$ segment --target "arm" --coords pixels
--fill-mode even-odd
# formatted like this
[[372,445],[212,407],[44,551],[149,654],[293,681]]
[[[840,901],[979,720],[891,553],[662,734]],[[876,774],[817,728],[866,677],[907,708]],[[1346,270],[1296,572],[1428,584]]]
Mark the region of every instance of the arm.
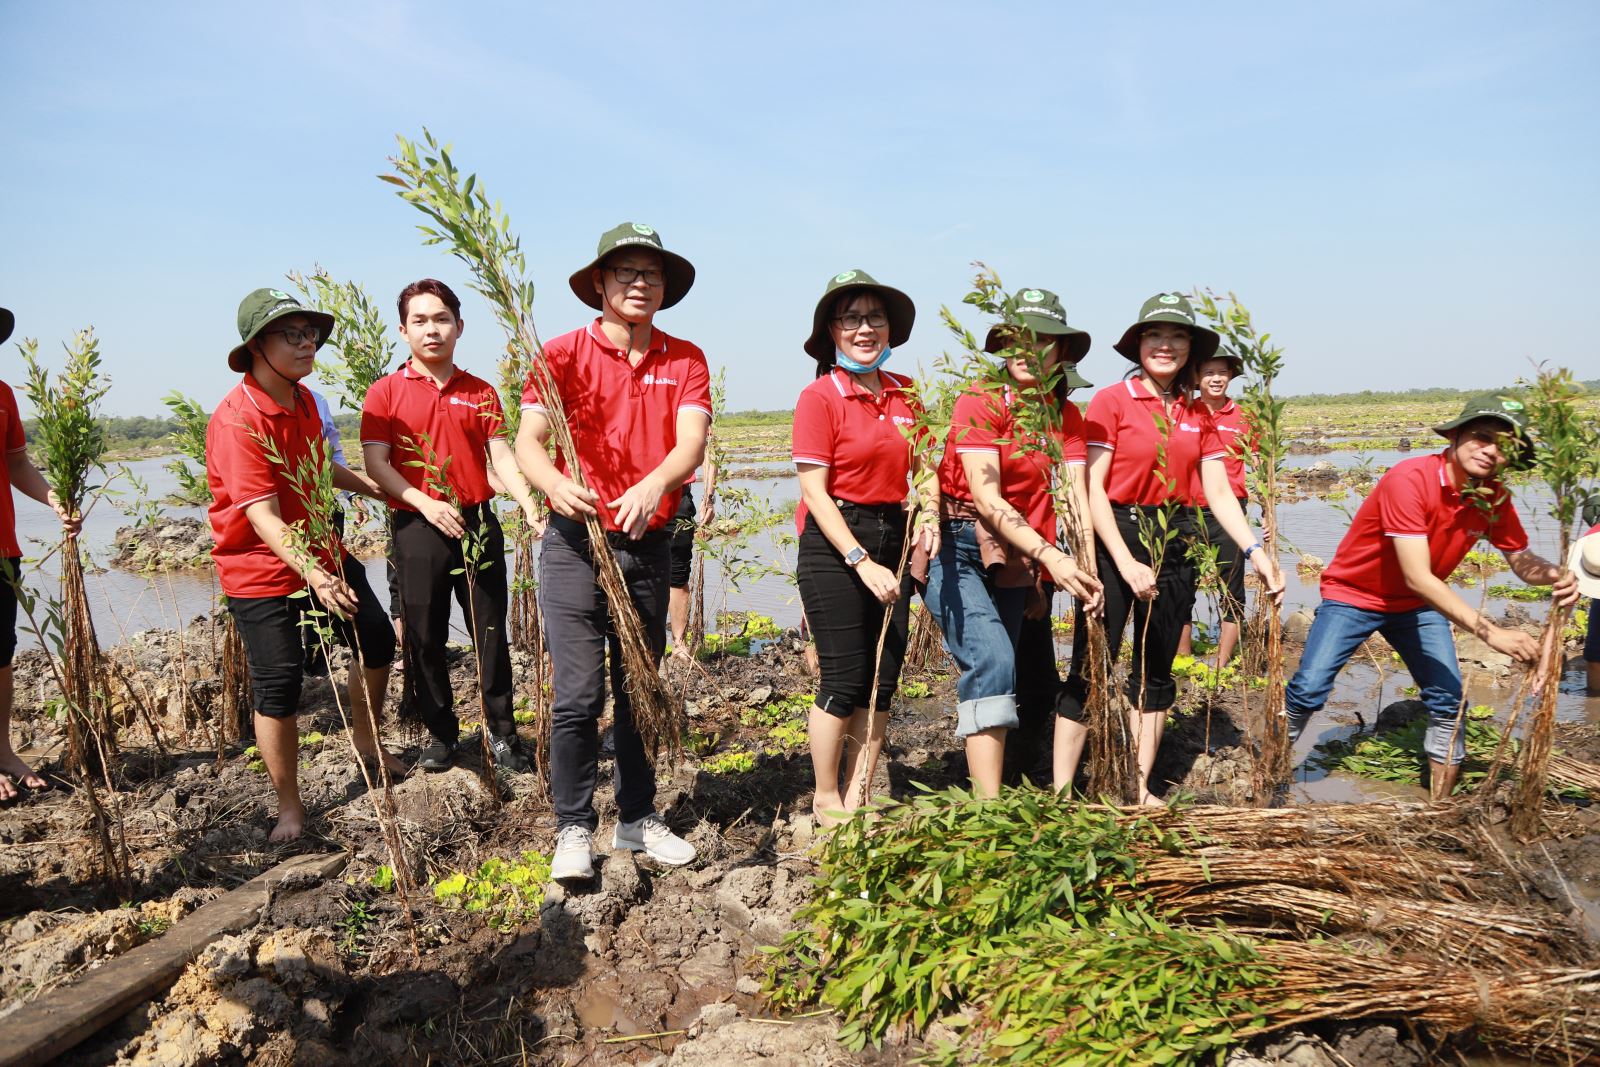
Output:
[[552,430],[548,418],[542,411],[524,408],[515,444],[515,460],[531,486],[545,496],[553,512],[578,523],[597,514],[598,495],[558,470],[545,448]]
[[1073,559],[1031,527],[1026,520],[1000,492],[999,454],[988,452],[962,452],[960,458],[977,509],[985,524],[1005,541],[1047,570],[1056,586],[1067,589],[1091,611],[1098,607],[1100,584],[1093,576],[1078,568]]
[[282,518],[277,496],[272,496],[250,503],[245,509],[245,515],[257,535],[277,557],[305,579],[317,597],[328,610],[341,619],[354,614],[358,607],[354,593],[342,579],[328,573],[306,551],[295,549],[289,542],[287,525]]
[[701,411],[681,407],[676,414],[674,446],[658,466],[607,506],[615,511],[617,525],[635,539],[643,536],[665,493],[681,487],[703,460],[710,419]]
[[383,502],[387,502],[387,496],[374,480],[368,477],[352,470],[337,461],[334,467],[332,480],[335,488]]
[[430,523],[448,536],[460,537],[465,533],[460,514],[449,502],[431,498],[421,490],[409,484],[390,462],[390,446],[382,443],[363,442],[363,453],[368,476],[388,496],[402,501],[417,509]]
[[912,443],[912,477],[917,489],[921,511],[913,535],[913,549],[920,545],[930,558],[936,557],[940,550],[941,529],[940,520],[940,492],[937,474],[937,463],[930,457],[935,454],[919,449]]
[[[797,463],[801,494],[810,515],[822,534],[841,556],[846,556],[861,546],[850,530],[842,514],[828,491],[828,468],[820,464]],[[869,557],[856,566],[856,571],[868,588],[881,603],[890,604],[898,598],[900,583],[895,573]]]
[[1455,625],[1474,633],[1495,649],[1526,663],[1533,663],[1538,658],[1538,644],[1534,638],[1521,632],[1500,627],[1466,604],[1447,584],[1432,573],[1431,554],[1425,536],[1389,537],[1393,546],[1408,588]]
[[489,456],[492,464],[491,472],[498,475],[499,481],[521,508],[531,528],[537,531],[541,528],[542,520],[526,479],[520,470],[511,446],[502,435],[495,435],[489,441]]
[[1206,499],[1219,524],[1242,552],[1254,547],[1259,550],[1250,552],[1249,557],[1262,579],[1266,590],[1276,604],[1281,604],[1284,591],[1284,581],[1275,561],[1258,543],[1243,511],[1232,492],[1223,458],[1203,459],[1201,465],[1202,480]]
[[61,520],[63,529],[68,537],[75,537],[81,526],[81,516],[68,513],[53,490],[29,458],[25,449],[19,449],[7,455],[7,464],[12,485],[27,496],[52,508]]
[[1110,556],[1119,574],[1137,598],[1149,600],[1156,595],[1155,575],[1149,566],[1136,560],[1122,538],[1105,491],[1105,478],[1109,471],[1113,453],[1108,449],[1091,444],[1088,449],[1088,488],[1089,511],[1094,531]]
[[1576,573],[1549,562],[1528,550],[1524,550],[1504,553],[1507,563],[1518,578],[1530,585],[1551,585],[1554,604],[1559,607],[1570,607],[1578,601],[1579,597]]

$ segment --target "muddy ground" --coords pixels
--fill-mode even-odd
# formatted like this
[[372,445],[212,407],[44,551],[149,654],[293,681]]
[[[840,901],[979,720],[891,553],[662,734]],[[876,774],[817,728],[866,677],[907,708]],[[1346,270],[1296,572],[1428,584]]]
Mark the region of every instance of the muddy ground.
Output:
[[[306,839],[287,847],[266,844],[271,793],[265,774],[237,744],[218,758],[211,722],[219,688],[209,618],[182,633],[150,632],[112,653],[130,696],[119,801],[135,885],[111,897],[100,874],[84,797],[64,784],[0,810],[0,1015],[166,930],[195,907],[298,852],[345,852],[351,859],[340,877],[280,891],[258,925],[214,943],[165,995],[145,1004],[62,1060],[77,1064],[452,1063],[895,1064],[913,1061],[921,1045],[913,1038],[860,1056],[841,1049],[827,1017],[773,1020],[758,998],[759,947],[776,944],[790,928],[812,873],[811,766],[803,744],[773,727],[772,704],[811,693],[813,683],[791,633],[746,656],[720,655],[692,668],[687,692],[698,756],[660,777],[659,808],[701,851],[693,867],[668,871],[625,851],[608,855],[595,885],[574,891],[551,885],[536,913],[498,930],[485,916],[438,903],[429,886],[489,860],[553,848],[554,818],[536,776],[513,776],[486,788],[473,762],[438,775],[415,774],[392,789],[406,863],[414,871],[413,927],[380,870],[393,863],[379,832],[373,799],[352,759],[327,680],[307,680],[300,787],[314,815]],[[1212,700],[1190,685],[1169,728],[1156,778],[1211,802],[1249,803],[1249,764],[1239,745],[1246,713],[1234,691]],[[961,780],[965,770],[953,729],[954,681],[941,654],[907,672],[906,681],[929,695],[904,701],[895,714],[877,788],[893,795]],[[1238,1066],[1430,1063],[1419,1040],[1399,1022],[1279,1036],[1235,1055]],[[1552,873],[1529,892],[1554,912],[1581,914],[1600,893],[1600,824],[1587,808],[1568,806],[1537,865]],[[52,691],[38,651],[18,658],[19,741],[36,753],[60,748],[59,726],[39,712]],[[1591,726],[1567,726],[1560,744],[1573,756],[1600,762],[1600,737]],[[462,654],[454,668],[458,705],[468,719],[475,704],[470,659]],[[603,845],[616,816],[605,762],[597,795]],[[413,759],[422,738],[414,724],[396,723],[389,730],[391,744]],[[728,753],[748,753],[754,769],[711,773],[706,766],[735,766]],[[1329,716],[1373,716],[1354,705],[1329,708]],[[518,678],[531,677],[531,663],[518,654]]]

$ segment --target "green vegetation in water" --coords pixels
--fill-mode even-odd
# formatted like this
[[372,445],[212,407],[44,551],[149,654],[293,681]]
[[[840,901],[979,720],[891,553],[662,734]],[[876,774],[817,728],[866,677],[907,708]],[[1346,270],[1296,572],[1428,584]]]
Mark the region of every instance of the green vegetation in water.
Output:
[[919,681],[902,681],[897,690],[900,696],[910,699],[923,699],[929,697],[932,692],[932,688],[928,682],[917,680]]
[[[1430,720],[1424,714],[1393,730],[1326,742],[1318,746],[1311,758],[1312,764],[1329,771],[1340,771],[1369,779],[1420,786],[1426,760],[1422,743]],[[1467,752],[1458,787],[1459,791],[1474,790],[1483,782],[1502,732],[1494,721],[1494,708],[1478,704],[1468,709],[1462,726]],[[1507,762],[1513,764],[1520,744],[1513,737]]]
[[[818,1001],[837,1010],[843,1023],[839,1039],[854,1050],[880,1041],[891,1027],[909,1026],[919,1032],[936,1019],[969,1030],[962,1047],[933,1049],[929,1062],[951,1067],[959,1063],[1058,1064],[1216,1063],[1261,1014],[1250,995],[1272,986],[1272,969],[1258,963],[1250,943],[1225,931],[1181,928],[1120,898],[1139,881],[1139,853],[1183,853],[1186,843],[1145,820],[1122,822],[1116,811],[1038,790],[1010,790],[990,801],[953,788],[885,809],[881,822],[854,819],[834,830],[823,846],[813,899],[796,914],[800,927],[768,954],[765,993],[777,1010],[795,1010]],[[950,1014],[963,1003],[977,1010],[969,1015]]]
[[435,883],[433,889],[435,900],[443,906],[459,908],[470,913],[482,913],[491,926],[503,932],[536,922],[543,899],[543,887],[549,877],[549,859],[538,852],[526,851],[519,860],[488,859],[472,873],[456,872]]
[[1489,597],[1527,602],[1550,600],[1552,593],[1551,586],[1512,585],[1506,584],[1493,584],[1488,586],[1486,592]]
[[[755,613],[749,613],[743,616],[742,622],[734,621],[741,628],[735,634],[708,633],[700,651],[701,658],[719,653],[740,656],[749,656],[751,649],[751,641],[756,640],[770,640],[780,635],[782,631],[771,617]],[[721,620],[725,625],[731,618],[725,615]]]

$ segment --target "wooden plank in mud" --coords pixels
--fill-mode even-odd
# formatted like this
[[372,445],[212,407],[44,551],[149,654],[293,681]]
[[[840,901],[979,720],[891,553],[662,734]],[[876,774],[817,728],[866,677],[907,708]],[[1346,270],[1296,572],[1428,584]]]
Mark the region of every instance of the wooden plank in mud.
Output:
[[245,929],[259,919],[275,888],[287,880],[330,877],[342,870],[348,858],[343,854],[301,855],[285,861],[196,910],[159,937],[133,949],[75,981],[22,1006],[3,1020],[4,1040],[0,1044],[0,1067],[33,1067],[65,1053],[142,1002],[165,990],[203,949],[218,937]]

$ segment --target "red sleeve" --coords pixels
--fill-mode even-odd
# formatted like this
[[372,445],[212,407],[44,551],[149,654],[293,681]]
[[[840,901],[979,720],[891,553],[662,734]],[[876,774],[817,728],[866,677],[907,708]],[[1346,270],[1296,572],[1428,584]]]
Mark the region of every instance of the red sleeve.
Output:
[[250,504],[279,495],[273,465],[253,434],[252,428],[244,423],[238,409],[221,409],[214,418],[221,419],[214,442],[208,442],[208,463],[215,466],[221,486],[236,508],[242,510]]
[[698,348],[693,348],[693,358],[689,358],[678,406],[678,411],[691,410],[702,412],[709,420],[714,419],[712,392],[708,365],[703,354]]
[[1487,538],[1494,547],[1506,553],[1523,551],[1529,547],[1529,539],[1521,523],[1520,518],[1507,491],[1496,510],[1495,515],[1487,533]]
[[[545,361],[558,392],[562,394],[563,370],[569,361],[567,347],[570,343],[564,335],[554,339],[542,347]],[[525,380],[520,406],[525,410],[543,408],[543,399],[536,383],[535,373],[530,369]]]
[[395,444],[392,415],[389,403],[389,383],[386,377],[375,382],[364,398],[360,428],[360,439],[362,444],[383,444],[393,448]]
[[1117,442],[1120,419],[1115,400],[1110,391],[1120,386],[1111,386],[1098,392],[1092,397],[1087,410],[1086,425],[1086,444],[1100,446],[1114,451]]
[[1228,451],[1217,428],[1215,419],[1209,408],[1202,403],[1195,408],[1189,409],[1184,417],[1194,419],[1200,428],[1200,459],[1221,459],[1226,457]]
[[997,438],[1001,435],[997,398],[991,393],[979,390],[962,393],[954,406],[949,440],[956,453],[981,452],[999,454],[1000,448]]
[[1380,479],[1372,494],[1376,498],[1379,526],[1386,536],[1426,537],[1429,532],[1430,520],[1426,503],[1426,478],[1432,472],[1424,465],[1419,464],[1409,468],[1399,475],[1392,474]]
[[1085,464],[1087,459],[1085,420],[1075,404],[1069,400],[1064,404],[1062,414],[1062,453],[1064,462],[1068,464]]
[[26,450],[26,436],[14,390],[6,383],[0,381],[0,405],[7,415],[4,447],[7,454]]
[[800,396],[795,412],[792,434],[792,457],[794,461],[829,466],[833,464],[836,433],[830,407],[819,391],[808,387]]

